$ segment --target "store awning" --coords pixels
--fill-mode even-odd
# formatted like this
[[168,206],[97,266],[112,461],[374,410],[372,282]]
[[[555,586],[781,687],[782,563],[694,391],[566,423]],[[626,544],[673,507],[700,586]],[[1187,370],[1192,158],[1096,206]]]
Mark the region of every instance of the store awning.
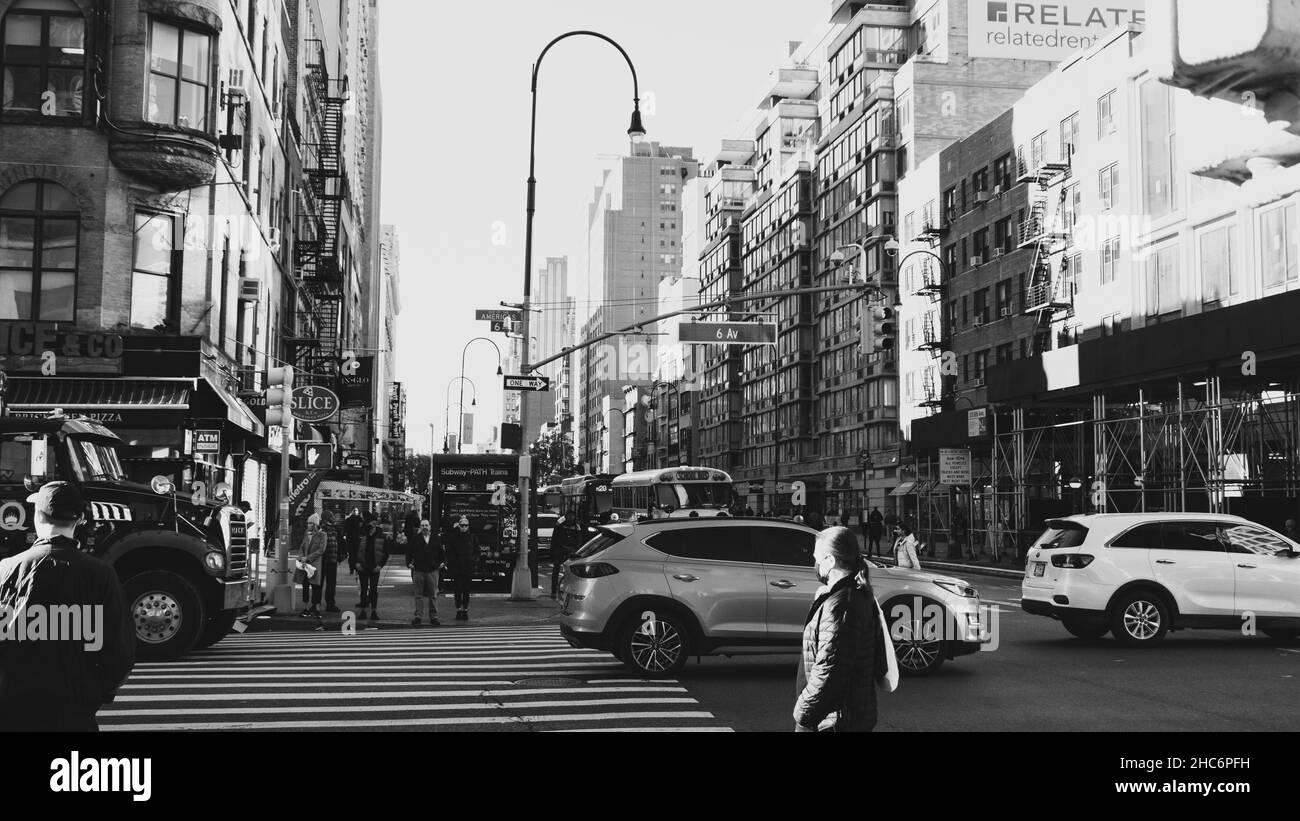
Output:
[[82,414],[108,425],[132,422],[127,415],[138,417],[147,414],[146,418],[161,426],[165,420],[157,414],[187,413],[195,380],[186,378],[113,378],[13,377],[8,382],[6,405],[11,415],[43,416],[57,408],[71,414]]
[[204,393],[214,396],[219,401],[226,420],[241,429],[257,436],[265,436],[265,428],[253,412],[246,404],[231,393],[205,379],[200,383]]
[[889,496],[902,496],[911,493],[916,484],[914,481],[907,481],[900,485],[890,492]]

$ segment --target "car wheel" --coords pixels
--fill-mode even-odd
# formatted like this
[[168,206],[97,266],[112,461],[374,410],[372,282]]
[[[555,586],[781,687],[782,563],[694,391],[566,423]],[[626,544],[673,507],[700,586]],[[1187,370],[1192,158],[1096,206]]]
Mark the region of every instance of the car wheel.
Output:
[[1296,630],[1282,629],[1265,629],[1262,632],[1275,642],[1283,644],[1290,644],[1295,642],[1300,635],[1300,631]]
[[684,667],[689,657],[689,634],[683,622],[673,614],[660,611],[646,610],[628,620],[622,632],[615,654],[640,673],[649,677],[664,677],[676,674]]
[[219,642],[230,633],[237,615],[236,611],[232,610],[219,614],[207,623],[195,644],[193,649],[202,649],[212,646]]
[[1111,614],[1111,631],[1118,642],[1126,646],[1149,646],[1157,643],[1165,637],[1169,626],[1169,609],[1162,597],[1152,591],[1136,590],[1123,595],[1116,603]]
[[193,648],[206,622],[205,615],[200,596],[192,584],[179,574],[168,571],[147,571],[131,577],[124,582],[123,587],[131,618],[136,630],[138,658],[155,659],[169,658],[183,654]]
[[1069,633],[1077,638],[1085,640],[1098,640],[1110,631],[1110,627],[1104,623],[1071,619],[1063,619],[1062,624]]
[[944,620],[940,625],[939,636],[927,636],[924,623],[912,617],[911,604],[901,609],[890,605],[884,608],[900,674],[904,676],[923,676],[932,674],[940,668],[944,662],[942,639],[942,628],[947,619],[947,611],[936,602],[927,599],[922,601],[923,614],[932,605],[941,609],[944,614]]

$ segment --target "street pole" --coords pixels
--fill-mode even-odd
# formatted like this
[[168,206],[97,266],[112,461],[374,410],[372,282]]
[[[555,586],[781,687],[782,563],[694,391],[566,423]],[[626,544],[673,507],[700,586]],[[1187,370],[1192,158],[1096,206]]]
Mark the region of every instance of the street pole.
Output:
[[430,434],[430,459],[429,470],[428,493],[428,516],[431,520],[431,524],[438,524],[432,522],[433,510],[432,506],[433,492],[433,466],[432,464],[435,452],[436,432],[434,422],[429,422]]
[[[639,88],[635,68],[625,50],[608,36],[593,31],[577,30],[560,35],[547,44],[532,67],[531,82],[531,108],[529,174],[527,181],[525,251],[523,278],[521,359],[522,373],[530,373],[531,279],[536,187],[535,177],[538,72],[546,53],[561,40],[577,35],[594,36],[611,44],[621,53],[631,70],[634,87],[634,110],[628,134],[635,141],[644,136],[639,109]],[[511,601],[534,601],[528,557],[529,542],[536,535],[531,513],[531,499],[528,493],[529,481],[522,470],[519,478],[520,534],[520,547],[512,581]],[[520,457],[527,455],[527,424],[528,390],[520,395],[520,420],[522,437]]]
[[[498,365],[497,374],[502,375],[500,350],[494,341],[486,337],[475,337],[467,342],[462,350],[462,361],[460,374],[456,379],[460,379],[459,388],[460,413],[463,414],[463,389],[465,381],[470,381],[475,390],[475,398],[471,401],[476,403],[476,387],[473,382],[464,376],[465,364],[465,357],[469,346],[477,341],[485,341],[491,343],[498,354]],[[459,435],[457,441],[457,453],[460,453],[464,437],[463,422],[463,418],[458,424]]]
[[291,580],[288,561],[291,535],[290,520],[290,495],[292,484],[290,455],[295,425],[292,410],[293,369],[286,367],[288,378],[283,385],[286,395],[281,427],[282,437],[280,459],[280,493],[279,518],[276,540],[276,566],[274,583],[270,584],[272,605],[282,614],[290,614],[293,608],[295,591]]

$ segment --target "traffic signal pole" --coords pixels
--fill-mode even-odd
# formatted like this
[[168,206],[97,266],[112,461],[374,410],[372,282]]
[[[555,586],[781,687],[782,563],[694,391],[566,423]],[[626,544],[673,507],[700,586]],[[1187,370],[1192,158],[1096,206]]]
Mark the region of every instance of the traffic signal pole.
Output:
[[268,584],[271,604],[281,613],[291,613],[294,603],[294,587],[288,565],[291,538],[290,517],[291,468],[290,457],[294,425],[292,410],[293,368],[286,366],[282,368],[271,368],[268,373],[267,410],[267,424],[279,423],[282,433],[282,444],[280,458],[279,518],[276,539],[276,563],[274,571],[268,571]]

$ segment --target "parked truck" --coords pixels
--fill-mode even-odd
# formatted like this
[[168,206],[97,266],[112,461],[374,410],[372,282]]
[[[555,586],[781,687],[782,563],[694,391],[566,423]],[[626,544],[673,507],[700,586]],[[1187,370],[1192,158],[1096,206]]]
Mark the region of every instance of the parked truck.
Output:
[[77,535],[85,550],[113,565],[121,581],[137,636],[140,659],[167,658],[217,643],[228,633],[249,597],[249,561],[245,519],[240,509],[230,506],[228,488],[177,489],[167,477],[157,477],[150,486],[128,481],[117,452],[122,441],[107,428],[89,420],[53,416],[46,419],[0,418],[0,557],[19,553],[35,541],[32,507],[25,498],[45,482],[61,480],[77,484],[87,503],[86,518]]

